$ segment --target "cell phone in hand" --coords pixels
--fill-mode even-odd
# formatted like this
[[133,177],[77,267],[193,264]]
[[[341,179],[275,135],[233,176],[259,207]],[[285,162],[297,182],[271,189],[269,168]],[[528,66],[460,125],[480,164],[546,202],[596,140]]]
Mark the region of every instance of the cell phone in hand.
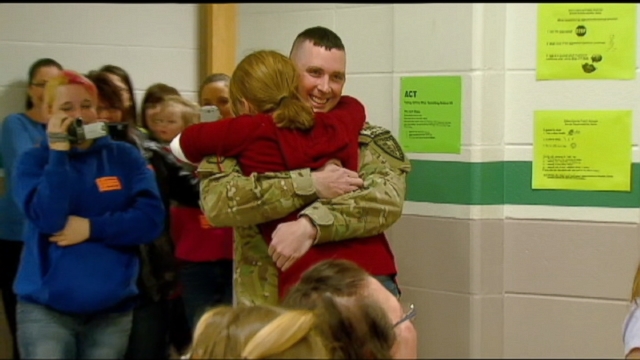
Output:
[[127,123],[106,123],[107,127],[109,136],[114,140],[119,141],[126,141],[128,136],[128,132],[129,124]]
[[205,106],[201,107],[200,122],[204,123],[205,122],[214,122],[221,119],[222,117],[220,111],[217,106],[216,106],[210,105],[212,106]]

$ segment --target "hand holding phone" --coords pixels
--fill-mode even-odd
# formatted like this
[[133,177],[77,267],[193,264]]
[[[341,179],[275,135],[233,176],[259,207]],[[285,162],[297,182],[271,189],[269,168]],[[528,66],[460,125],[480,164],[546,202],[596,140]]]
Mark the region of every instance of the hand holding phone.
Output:
[[222,117],[220,111],[217,106],[212,105],[210,106],[205,106],[201,107],[200,122],[204,123],[207,122],[214,122],[221,119]]

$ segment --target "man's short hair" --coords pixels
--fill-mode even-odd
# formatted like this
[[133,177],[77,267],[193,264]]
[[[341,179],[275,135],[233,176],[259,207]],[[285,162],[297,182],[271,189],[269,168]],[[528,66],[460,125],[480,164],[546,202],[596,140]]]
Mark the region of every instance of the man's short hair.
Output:
[[371,277],[366,271],[351,261],[339,259],[332,259],[320,262],[309,269],[303,274],[298,284],[293,287],[282,302],[282,306],[288,308],[313,310],[320,309],[331,310],[327,313],[338,313],[342,315],[328,319],[325,336],[332,341],[332,352],[333,358],[349,359],[391,359],[391,350],[396,340],[396,336],[389,318],[382,306],[367,296],[366,288],[367,282]]
[[290,57],[298,47],[306,41],[310,41],[315,46],[321,47],[327,50],[335,50],[345,51],[345,47],[340,37],[333,31],[325,27],[319,26],[308,28],[307,29],[298,34],[293,43],[290,53]]

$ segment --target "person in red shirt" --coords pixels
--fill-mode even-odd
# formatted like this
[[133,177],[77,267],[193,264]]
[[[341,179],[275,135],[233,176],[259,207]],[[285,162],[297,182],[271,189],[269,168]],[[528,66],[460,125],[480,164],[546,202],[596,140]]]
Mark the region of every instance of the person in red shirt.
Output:
[[[314,113],[311,107],[304,103],[297,91],[300,76],[292,60],[277,52],[264,50],[249,55],[240,62],[231,77],[230,94],[234,113],[243,115],[210,123],[201,123],[188,127],[172,141],[171,150],[178,158],[196,164],[211,155],[238,157],[242,169],[245,174],[281,171],[307,167],[313,169],[318,169],[330,161],[339,161],[344,167],[354,171],[358,171],[358,139],[366,118],[364,107],[356,98],[343,96],[331,113]],[[279,288],[281,295],[295,283],[306,268],[307,261],[301,259],[298,265],[280,272]],[[284,218],[261,224],[260,229],[267,243],[279,223],[297,219],[297,211]],[[338,251],[344,247],[326,246],[311,249],[307,255],[311,260],[323,253]]]

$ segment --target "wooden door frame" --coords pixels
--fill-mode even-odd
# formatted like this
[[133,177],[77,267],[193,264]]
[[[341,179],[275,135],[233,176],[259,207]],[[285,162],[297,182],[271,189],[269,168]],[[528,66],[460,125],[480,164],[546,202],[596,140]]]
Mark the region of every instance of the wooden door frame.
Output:
[[201,45],[200,54],[200,80],[213,73],[224,73],[230,76],[236,66],[237,32],[237,4],[200,4]]

